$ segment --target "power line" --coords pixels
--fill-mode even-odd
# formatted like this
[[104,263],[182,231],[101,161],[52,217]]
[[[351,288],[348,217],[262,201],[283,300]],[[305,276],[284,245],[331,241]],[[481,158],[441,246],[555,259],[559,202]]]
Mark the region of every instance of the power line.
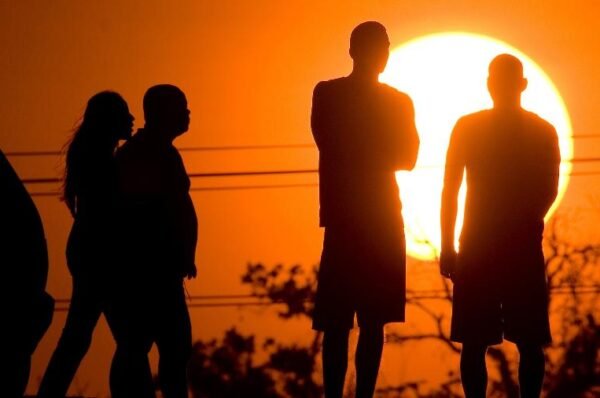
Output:
[[[236,185],[226,186],[204,187],[194,187],[190,188],[190,191],[195,192],[208,192],[212,191],[216,192],[221,191],[232,191],[255,190],[279,189],[294,188],[311,188],[318,187],[319,183],[298,183],[296,184],[276,184],[254,185]],[[34,192],[30,193],[30,196],[35,197],[53,197],[62,195],[62,192],[54,191],[44,191],[42,192]],[[572,172],[567,175],[574,177],[595,176],[600,175],[600,171],[583,171],[579,172]]]
[[[234,307],[265,307],[279,305],[286,305],[285,301],[280,300],[276,301],[269,301],[253,300],[251,301],[225,302],[201,303],[189,302],[187,305],[188,308],[211,308]],[[412,301],[417,300],[448,300],[449,296],[445,294],[441,295],[434,294],[428,295],[425,294],[411,297],[407,295],[406,299],[408,304]],[[588,290],[577,291],[569,290],[563,290],[551,291],[549,295],[560,295],[573,294],[577,295],[600,294],[600,289],[590,289]],[[55,307],[55,312],[61,312],[68,311],[68,305],[66,306]]]
[[217,191],[240,190],[251,190],[274,189],[293,188],[297,188],[318,187],[318,183],[308,183],[304,184],[280,184],[258,185],[227,186],[211,187],[196,187],[190,188],[190,191]]
[[[217,307],[240,306],[258,306],[281,305],[287,303],[283,300],[270,300],[266,295],[240,294],[232,294],[222,295],[192,295],[187,297],[188,307]],[[600,294],[600,285],[577,285],[573,286],[565,285],[561,285],[550,287],[549,290],[551,295],[578,294]],[[449,298],[445,289],[424,289],[420,290],[407,291],[406,296],[407,300],[433,299],[436,300]],[[60,304],[69,304],[71,300],[67,298],[55,299],[55,303]],[[219,301],[215,302],[202,303],[197,301]],[[226,301],[228,300],[244,300],[242,301]],[[312,300],[304,300],[305,303]]]
[[316,145],[311,143],[305,144],[283,144],[261,145],[250,145],[228,146],[208,146],[190,147],[180,148],[179,151],[184,152],[195,152],[218,151],[233,151],[256,150],[290,149],[316,149]]
[[277,170],[255,171],[247,171],[225,172],[203,173],[190,173],[187,175],[191,178],[200,178],[223,177],[234,177],[253,176],[276,175],[304,174],[311,174],[319,172],[317,169],[298,169],[296,170]]
[[[205,152],[228,151],[266,150],[285,149],[316,149],[316,145],[311,143],[307,143],[305,144],[275,144],[253,145],[206,146],[186,147],[178,148],[178,151],[183,152]],[[57,150],[51,150],[49,151],[12,151],[3,153],[8,157],[20,157],[53,156],[63,156],[66,152]]]
[[[190,191],[198,192],[217,191],[255,190],[270,189],[297,188],[304,188],[317,187],[319,183],[298,183],[296,184],[276,184],[254,185],[236,185],[226,186],[204,187],[194,187],[190,188]],[[569,176],[574,177],[593,176],[600,175],[600,171],[576,171],[568,174]],[[51,197],[60,195],[63,193],[56,191],[44,191],[40,192],[33,192],[29,194],[34,197]],[[43,183],[58,182],[62,182],[58,178],[52,181],[48,181],[51,179],[24,179],[23,182],[30,184],[40,183],[39,180],[43,180]],[[316,173],[316,171],[298,171],[298,173]],[[284,172],[276,172],[276,174],[284,174]],[[241,173],[236,173],[236,176],[241,176]],[[257,174],[243,174],[246,175],[259,175]],[[263,171],[260,175],[265,175]],[[195,176],[196,178],[200,178],[200,176]],[[296,174],[293,172],[289,174]],[[215,177],[213,174],[211,177]]]
[[[197,192],[224,191],[251,190],[281,189],[292,188],[303,188],[318,187],[319,183],[299,183],[295,184],[277,184],[255,185],[224,186],[206,187],[194,187],[190,188],[190,191]],[[48,191],[46,192],[36,192],[30,193],[30,196],[35,197],[53,197],[62,195],[62,192],[56,191]]]
[[[194,173],[188,173],[189,178],[219,178],[238,177],[257,176],[280,175],[309,174],[313,174],[318,173],[318,169],[291,169],[289,170],[273,170],[251,171],[216,172]],[[40,178],[28,178],[22,179],[22,182],[26,184],[41,184],[58,183],[62,181],[62,179],[57,177],[44,177]],[[584,158],[575,158],[563,160],[561,163],[575,163],[600,162],[600,157],[586,157]],[[431,168],[440,168],[444,166],[440,165],[424,165],[422,166],[417,166],[416,169]],[[569,175],[591,175],[597,172],[573,172]]]
[[[178,148],[179,151],[184,152],[204,152],[227,151],[265,150],[284,149],[316,149],[316,145],[313,143],[299,143],[295,144],[274,144],[252,145],[234,145],[212,146],[202,146]],[[5,152],[5,156],[10,157],[24,157],[47,156],[60,156],[64,155],[64,151],[56,150],[51,150],[49,151],[13,151]],[[564,138],[579,139],[593,139],[600,138],[600,134],[574,134]]]

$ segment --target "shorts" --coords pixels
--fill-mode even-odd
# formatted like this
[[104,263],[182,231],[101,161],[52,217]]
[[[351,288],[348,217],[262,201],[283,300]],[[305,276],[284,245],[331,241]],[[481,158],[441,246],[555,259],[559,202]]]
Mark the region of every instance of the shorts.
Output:
[[501,344],[503,338],[516,343],[530,343],[544,345],[551,343],[548,310],[548,292],[543,253],[541,248],[533,250],[511,249],[511,253],[465,253],[461,252],[458,258],[456,275],[454,279],[454,287],[451,332],[451,341],[474,343],[485,345]]
[[351,329],[354,325],[354,316],[357,315],[359,326],[384,324],[390,322],[403,322],[405,318],[406,260],[403,224],[401,219],[397,222],[388,222],[375,225],[355,225],[344,227],[326,227],[313,316],[313,330],[341,329]]

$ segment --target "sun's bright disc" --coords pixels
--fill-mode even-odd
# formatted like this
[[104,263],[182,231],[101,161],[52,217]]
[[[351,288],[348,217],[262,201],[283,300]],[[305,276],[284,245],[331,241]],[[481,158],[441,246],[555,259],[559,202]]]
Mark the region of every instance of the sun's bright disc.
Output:
[[[522,61],[529,84],[522,98],[523,107],[537,114],[554,125],[558,133],[562,160],[571,159],[573,151],[572,131],[568,112],[558,91],[548,76],[533,60],[515,48],[498,40],[484,36],[466,33],[441,33],[418,38],[392,50],[386,71],[380,76],[380,80],[410,95],[413,100],[416,112],[416,122],[421,141],[421,145],[416,167],[412,172],[398,172],[397,177],[400,188],[406,232],[408,254],[419,259],[430,260],[438,257],[440,245],[440,206],[443,181],[443,167],[451,130],[459,117],[493,106],[486,85],[488,64],[497,54],[506,53],[514,55]],[[547,217],[556,209],[567,187],[571,163],[562,161],[558,197]],[[465,193],[464,184],[459,199],[459,212],[456,229],[458,238],[462,224]]]

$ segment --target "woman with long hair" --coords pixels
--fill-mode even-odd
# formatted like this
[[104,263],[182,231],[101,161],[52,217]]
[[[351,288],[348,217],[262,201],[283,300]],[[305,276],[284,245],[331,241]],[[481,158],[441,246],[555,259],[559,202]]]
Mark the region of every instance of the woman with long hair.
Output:
[[90,98],[81,121],[67,147],[63,198],[74,219],[67,245],[67,264],[72,277],[73,286],[70,307],[62,334],[40,385],[38,397],[64,397],[78,368],[90,345],[93,332],[100,316],[106,310],[116,255],[115,226],[115,217],[117,202],[117,181],[114,155],[119,141],[131,137],[134,117],[130,113],[126,102],[117,92],[103,91]]

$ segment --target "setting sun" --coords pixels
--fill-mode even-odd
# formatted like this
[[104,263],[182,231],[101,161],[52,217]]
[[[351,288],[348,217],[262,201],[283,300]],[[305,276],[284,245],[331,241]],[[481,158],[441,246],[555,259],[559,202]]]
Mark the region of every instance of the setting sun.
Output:
[[[416,112],[416,122],[421,140],[421,147],[416,167],[412,172],[397,172],[397,179],[400,187],[407,241],[408,254],[421,260],[430,260],[438,257],[440,246],[439,212],[446,151],[453,126],[460,116],[493,106],[486,87],[488,65],[493,57],[501,53],[509,53],[519,58],[523,62],[525,76],[529,82],[528,89],[523,93],[522,102],[524,108],[536,113],[554,125],[558,133],[562,162],[560,172],[559,195],[548,215],[547,219],[558,206],[567,188],[571,164],[567,160],[573,156],[572,130],[568,112],[559,92],[542,68],[526,55],[508,44],[489,37],[467,33],[441,33],[418,38],[392,50],[387,67],[379,79],[410,95],[413,99]],[[459,201],[459,211],[456,228],[458,238],[462,223],[465,193],[464,182]]]

